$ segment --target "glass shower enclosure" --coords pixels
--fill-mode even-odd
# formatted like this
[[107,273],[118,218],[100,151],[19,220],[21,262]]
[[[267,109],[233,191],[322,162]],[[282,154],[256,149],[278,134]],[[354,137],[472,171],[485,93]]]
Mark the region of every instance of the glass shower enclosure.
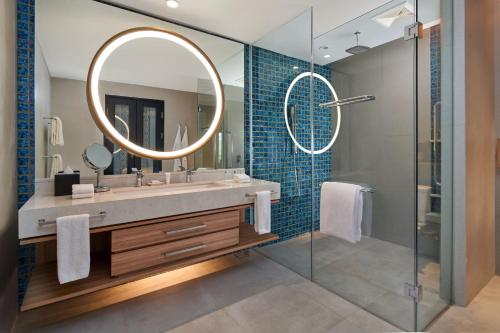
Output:
[[[451,296],[451,239],[452,227],[451,204],[451,0],[410,0],[389,2],[361,13],[353,20],[340,20],[334,29],[320,33],[313,31],[314,15],[312,8],[245,49],[245,122],[250,130],[246,134],[245,166],[253,177],[281,183],[281,200],[272,210],[272,232],[280,237],[279,241],[259,249],[262,254],[302,275],[355,305],[404,330],[411,331],[422,330],[449,305]],[[358,185],[357,210],[345,222],[359,221],[361,228],[360,238],[350,240],[329,225],[327,211],[335,215],[339,206],[326,189],[333,183]]]

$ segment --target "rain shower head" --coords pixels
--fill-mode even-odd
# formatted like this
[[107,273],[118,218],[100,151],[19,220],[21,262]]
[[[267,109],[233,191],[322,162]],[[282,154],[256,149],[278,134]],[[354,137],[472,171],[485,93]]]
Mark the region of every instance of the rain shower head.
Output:
[[359,45],[359,35],[361,34],[358,30],[356,33],[355,31],[356,42],[356,46],[346,49],[346,52],[354,55],[366,52],[367,51],[371,48],[370,47],[361,45]]

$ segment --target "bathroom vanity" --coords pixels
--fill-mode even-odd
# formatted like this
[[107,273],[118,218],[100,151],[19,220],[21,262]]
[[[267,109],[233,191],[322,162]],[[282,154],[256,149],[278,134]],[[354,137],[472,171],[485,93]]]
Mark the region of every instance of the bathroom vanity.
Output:
[[[271,182],[252,179],[250,183],[238,183],[230,180],[197,182],[155,186],[114,188],[109,192],[97,193],[94,198],[73,200],[70,196],[56,197],[48,193],[35,194],[19,211],[19,236],[21,245],[33,244],[37,246],[36,266],[31,278],[21,310],[24,311],[136,280],[263,244],[278,239],[274,234],[258,235],[250,224],[245,223],[246,209],[253,206],[255,192],[266,190],[272,192],[272,203],[280,199],[280,184]],[[88,278],[61,285],[57,278],[55,217],[90,213],[91,250],[92,254],[90,274]]]

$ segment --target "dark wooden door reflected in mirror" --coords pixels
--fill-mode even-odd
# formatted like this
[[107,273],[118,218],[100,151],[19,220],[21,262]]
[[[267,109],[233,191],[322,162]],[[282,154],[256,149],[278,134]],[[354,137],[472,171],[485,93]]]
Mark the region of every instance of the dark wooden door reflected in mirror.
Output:
[[[164,150],[164,101],[132,97],[106,95],[105,100],[106,114],[109,120],[120,133],[134,143],[145,148],[162,151]],[[141,169],[148,173],[162,171],[162,162],[134,156],[124,151],[105,137],[104,140],[106,146],[113,154],[113,161],[110,167],[104,171],[106,175],[132,173],[133,169]]]

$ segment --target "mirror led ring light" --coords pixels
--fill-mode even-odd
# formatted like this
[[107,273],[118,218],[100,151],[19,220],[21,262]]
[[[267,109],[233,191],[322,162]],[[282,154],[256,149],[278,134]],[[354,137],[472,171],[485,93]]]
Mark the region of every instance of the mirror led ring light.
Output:
[[[299,149],[308,154],[312,154],[311,150],[307,149],[300,145],[295,137],[292,132],[289,125],[288,118],[288,114],[287,110],[289,97],[292,90],[298,81],[305,77],[311,76],[311,72],[305,72],[298,75],[291,83],[287,91],[284,104],[284,109],[285,123],[289,134],[294,143]],[[337,106],[337,119],[338,117],[336,128],[333,136],[331,140],[328,145],[323,148],[319,150],[315,150],[314,153],[315,155],[324,153],[332,147],[336,140],[338,136],[340,128],[341,120],[341,110],[340,106]],[[327,85],[331,92],[333,96],[335,101],[337,101],[338,97],[336,92],[331,83],[324,77],[317,73],[313,73],[313,77],[319,79]]]
[[[130,153],[137,156],[159,160],[163,160],[179,158],[193,153],[206,145],[216,132],[223,118],[224,102],[224,94],[222,82],[215,66],[203,50],[187,38],[175,32],[160,28],[154,27],[142,27],[126,30],[110,38],[98,51],[94,57],[89,70],[87,81],[87,99],[90,111],[93,118],[99,128],[109,139],[121,148]],[[187,147],[176,151],[170,151],[168,152],[151,150],[140,146],[130,141],[119,133],[108,119],[101,103],[99,96],[99,80],[102,69],[109,56],[119,47],[131,41],[144,38],[155,38],[173,42],[191,52],[203,65],[208,72],[214,87],[216,100],[216,104],[214,117],[210,126],[203,136],[194,143]]]

